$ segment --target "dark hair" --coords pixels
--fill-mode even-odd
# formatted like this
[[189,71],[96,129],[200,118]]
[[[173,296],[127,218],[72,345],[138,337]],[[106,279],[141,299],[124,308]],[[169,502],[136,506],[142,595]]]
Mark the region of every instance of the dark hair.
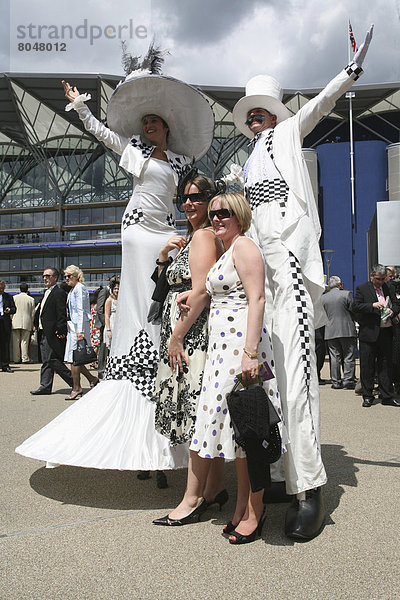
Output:
[[22,282],[21,284],[20,282],[20,291],[26,293],[28,291],[29,287],[27,283],[26,282]]
[[44,272],[46,270],[50,270],[52,271],[52,275],[56,277],[58,281],[59,276],[59,272],[58,269],[55,268],[50,266],[48,266],[44,268]]
[[120,279],[118,276],[114,276],[110,282],[109,281],[109,285],[111,292],[112,293],[115,287],[115,286],[120,284]]

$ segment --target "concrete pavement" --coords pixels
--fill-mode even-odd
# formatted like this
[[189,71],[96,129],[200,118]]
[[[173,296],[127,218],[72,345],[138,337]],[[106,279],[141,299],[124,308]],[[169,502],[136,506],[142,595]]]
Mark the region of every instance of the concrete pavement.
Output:
[[[322,449],[329,480],[324,492],[328,513],[327,526],[319,537],[307,543],[296,543],[284,537],[283,526],[286,505],[270,505],[261,539],[249,545],[232,547],[221,534],[223,524],[230,519],[234,507],[235,477],[233,464],[226,464],[226,485],[231,498],[221,511],[209,510],[200,523],[177,528],[154,527],[151,520],[165,514],[175,506],[183,493],[186,473],[178,470],[169,474],[169,489],[157,490],[155,480],[137,481],[136,473],[63,467],[49,470],[40,462],[14,454],[15,447],[66,408],[64,382],[56,378],[54,395],[33,397],[29,393],[39,382],[39,365],[16,365],[14,374],[0,373],[1,395],[1,455],[2,459],[0,499],[1,511],[0,598],[6,600],[175,600],[275,599],[306,600],[311,599],[394,600],[399,597],[399,516],[400,478],[399,409],[376,404],[369,409],[361,408],[361,398],[348,390],[332,390],[329,385],[321,386],[322,432]],[[327,363],[322,376],[328,377]]]

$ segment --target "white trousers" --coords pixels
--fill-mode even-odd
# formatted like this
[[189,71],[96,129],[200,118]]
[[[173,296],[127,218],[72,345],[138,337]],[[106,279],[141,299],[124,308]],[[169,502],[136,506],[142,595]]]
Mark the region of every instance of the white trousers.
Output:
[[13,359],[15,363],[22,359],[22,362],[25,363],[29,362],[29,352],[28,354],[30,337],[31,332],[28,330],[19,328],[15,329],[12,329],[13,351]]
[[253,220],[250,235],[262,248],[266,264],[266,316],[272,339],[274,353],[276,374],[289,441],[283,461],[279,461],[271,471],[273,480],[286,480],[286,489],[288,494],[296,494],[325,484],[327,479],[320,452],[320,429],[319,386],[316,365],[314,334],[314,313],[312,301],[303,283],[301,271],[297,260],[280,241],[282,218],[282,209],[276,200],[258,206],[253,212]]

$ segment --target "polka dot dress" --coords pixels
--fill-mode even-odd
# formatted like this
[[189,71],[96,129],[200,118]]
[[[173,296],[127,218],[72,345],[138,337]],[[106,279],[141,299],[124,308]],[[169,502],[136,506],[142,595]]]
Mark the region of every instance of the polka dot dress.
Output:
[[[212,296],[209,319],[209,344],[194,433],[190,449],[199,452],[200,457],[207,458],[221,457],[227,459],[246,456],[244,451],[236,445],[226,399],[235,384],[235,375],[241,372],[241,364],[247,328],[248,303],[244,289],[232,260],[233,244],[208,273],[206,284],[207,291]],[[265,325],[258,349],[260,362],[267,362],[273,372],[274,368],[271,342]],[[281,415],[281,409],[275,379],[271,379],[264,384],[272,402]]]

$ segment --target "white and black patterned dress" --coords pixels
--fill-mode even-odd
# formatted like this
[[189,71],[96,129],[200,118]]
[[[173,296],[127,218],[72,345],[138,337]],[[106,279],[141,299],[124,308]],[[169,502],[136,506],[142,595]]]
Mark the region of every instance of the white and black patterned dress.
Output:
[[192,285],[189,264],[189,242],[167,269],[167,278],[170,285],[170,290],[163,307],[163,312],[160,345],[160,358],[156,383],[156,392],[154,398],[156,405],[155,421],[157,431],[169,438],[172,445],[180,444],[191,439],[193,432],[198,401],[200,394],[208,341],[208,308],[204,309],[185,336],[183,345],[190,362],[190,366],[184,365],[183,371],[176,373],[172,372],[169,364],[168,353],[169,342],[174,328],[179,318],[179,313],[176,301],[177,295],[183,291],[191,289]]
[[179,170],[188,159],[167,152],[168,162],[151,158],[152,147],[141,143],[137,136],[128,141],[103,126],[86,107],[79,107],[79,115],[88,130],[117,153],[122,154],[121,165],[134,175],[132,196],[124,213],[121,230],[122,244],[122,259],[120,287],[110,354],[103,381],[16,449],[22,455],[46,461],[48,467],[60,464],[105,469],[138,470],[174,469],[187,466],[188,458],[187,445],[182,444],[172,449],[168,439],[157,432],[154,425],[155,405],[152,401],[157,370],[160,327],[146,322],[154,286],[151,277],[159,250],[175,232],[173,199]]
[[[233,244],[208,273],[206,284],[207,290],[211,297],[209,320],[209,345],[195,428],[190,449],[199,453],[202,458],[213,458],[218,457],[231,460],[244,457],[245,453],[236,443],[226,400],[235,383],[237,374],[241,372],[241,364],[247,329],[248,305],[247,296],[232,259]],[[271,341],[265,324],[262,329],[258,350],[260,363],[267,363],[273,373],[275,369]],[[283,420],[279,393],[275,378],[264,383],[265,388],[278,413]]]

